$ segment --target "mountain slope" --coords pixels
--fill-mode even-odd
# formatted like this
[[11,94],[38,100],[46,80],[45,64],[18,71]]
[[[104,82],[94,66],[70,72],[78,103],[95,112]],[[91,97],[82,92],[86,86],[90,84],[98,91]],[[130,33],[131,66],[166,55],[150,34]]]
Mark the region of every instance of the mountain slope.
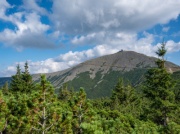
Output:
[[[113,89],[118,80],[118,78],[122,77],[125,81],[133,85],[134,86],[136,86],[143,81],[144,77],[144,75],[148,69],[156,66],[154,62],[158,59],[157,58],[151,57],[138,53],[131,51],[120,51],[114,54],[104,56],[86,61],[76,66],[62,71],[51,73],[47,73],[46,75],[49,81],[57,88],[58,88],[64,83],[68,83],[69,87],[74,87],[75,90],[77,90],[81,87],[84,87],[86,91],[89,98],[94,98],[106,96],[110,96]],[[171,72],[175,72],[179,70],[180,70],[180,67],[170,62],[166,62],[165,65],[168,71]],[[40,74],[34,74],[33,77],[34,81],[38,82],[40,77]],[[0,81],[1,86],[7,79],[1,78]]]
[[[46,74],[48,79],[49,80],[50,80],[55,87],[60,87],[63,83],[68,82],[68,85],[74,87],[75,90],[77,90],[81,87],[84,87],[87,93],[88,97],[92,98],[96,98],[100,96],[109,96],[111,93],[111,91],[119,78],[122,77],[128,82],[135,86],[136,85],[140,82],[141,82],[143,77],[145,73],[148,68],[155,67],[155,62],[157,59],[153,57],[149,57],[145,55],[141,54],[131,51],[120,51],[117,53],[113,54],[104,56],[84,62],[72,68],[57,72],[51,73]],[[180,70],[180,67],[170,62],[166,62],[166,67],[169,72],[174,72]],[[38,73],[37,75],[33,75],[34,80],[38,81],[39,77]]]

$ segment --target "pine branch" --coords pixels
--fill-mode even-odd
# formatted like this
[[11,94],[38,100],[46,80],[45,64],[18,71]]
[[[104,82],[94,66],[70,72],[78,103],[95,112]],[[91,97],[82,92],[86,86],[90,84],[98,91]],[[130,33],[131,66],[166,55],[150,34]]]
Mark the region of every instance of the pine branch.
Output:
[[39,122],[37,123],[42,126],[43,126],[43,124]]
[[54,124],[52,124],[47,128],[46,127],[45,131],[49,130]]
[[41,130],[34,127],[31,128],[37,131],[41,131]]

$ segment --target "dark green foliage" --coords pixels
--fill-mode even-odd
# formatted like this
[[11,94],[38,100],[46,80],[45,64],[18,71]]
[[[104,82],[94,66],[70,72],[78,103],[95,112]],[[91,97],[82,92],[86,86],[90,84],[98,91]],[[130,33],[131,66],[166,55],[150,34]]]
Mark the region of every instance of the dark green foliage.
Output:
[[118,81],[118,80],[120,77],[124,79],[124,83],[127,84],[131,84],[132,86],[136,86],[136,87],[143,82],[144,78],[144,75],[147,70],[146,68],[137,68],[128,72],[114,71],[110,70],[106,75],[105,73],[102,79],[102,76],[101,71],[97,72],[95,78],[90,78],[90,74],[89,72],[85,72],[78,75],[77,78],[73,79],[73,80],[68,82],[68,85],[72,87],[74,87],[74,89],[78,89],[81,87],[85,88],[86,93],[88,98],[93,99],[103,97],[110,97],[112,93],[112,90]]
[[21,72],[21,70],[19,65],[17,66],[17,70],[16,74],[12,76],[12,79],[10,85],[10,91],[15,93],[16,92],[21,92],[28,93],[32,91],[32,89],[33,91],[35,86],[32,79],[32,77],[29,73],[28,68],[28,64],[26,61],[24,68],[25,69],[24,72]]
[[89,123],[93,121],[93,113],[94,113],[91,108],[91,106],[89,102],[86,98],[86,94],[83,88],[80,88],[79,92],[77,92],[73,99],[70,102],[70,106],[72,109],[73,116],[72,125],[73,132],[80,134],[81,134],[83,133],[83,129],[86,129],[84,128],[82,128],[82,124]]
[[20,67],[21,66],[17,65],[17,70],[15,71],[17,71],[15,75],[12,76],[12,79],[10,85],[10,89],[12,92],[23,91],[23,85],[22,76],[21,72]]
[[166,52],[164,43],[162,43],[161,48],[159,48],[157,52],[156,52],[160,58],[157,62],[158,67],[156,68],[149,69],[146,76],[146,80],[144,93],[146,97],[150,99],[151,102],[149,112],[149,117],[158,124],[160,124],[164,126],[165,128],[165,132],[167,132],[166,128],[167,128],[171,115],[176,108],[176,105],[174,104],[175,96],[173,90],[172,90],[174,86],[174,82],[171,77],[171,76],[167,71],[164,66],[165,63],[164,56]]
[[136,92],[133,87],[129,85],[125,85],[123,81],[123,79],[119,79],[119,80],[117,84],[113,90],[111,98],[111,106],[110,104],[111,110],[117,110],[124,114],[126,114],[128,113],[134,116],[135,117],[139,118],[139,117],[142,113],[142,100],[140,99],[140,95],[136,93]]
[[8,94],[9,92],[9,88],[7,80],[6,83],[3,85],[2,90],[3,94]]
[[180,71],[173,73],[172,78],[175,80],[176,84],[174,90],[173,90],[175,95],[175,99],[176,103],[180,104]]
[[29,72],[28,67],[29,69],[28,64],[26,61],[24,68],[24,72],[22,72],[22,77],[23,87],[24,89],[23,90],[27,93],[32,91],[30,90],[33,90],[35,86],[33,82],[32,77]]
[[116,105],[120,104],[127,105],[130,103],[131,103],[136,100],[135,95],[134,89],[129,85],[127,86],[124,85],[123,79],[119,79],[118,83],[117,84],[113,90],[112,97],[111,96],[112,103]]
[[66,83],[65,82],[59,90],[58,95],[58,99],[65,101],[69,101],[73,96],[74,93],[73,90],[69,90],[68,88],[68,84]]
[[[157,68],[153,68],[148,70],[146,77],[145,85],[141,85],[141,80],[145,80],[143,75],[146,69],[134,69],[137,71],[122,72],[110,71],[106,76],[105,74],[102,82],[101,80],[102,74],[101,70],[97,73],[95,78],[91,79],[88,72],[80,74],[82,77],[77,78],[69,83],[70,84],[64,83],[55,95],[55,89],[47,79],[45,75],[42,75],[39,83],[34,84],[28,70],[28,65],[26,62],[24,72],[21,72],[20,67],[17,65],[17,73],[12,77],[12,81],[10,84],[10,90],[8,87],[8,83],[1,88],[0,95],[0,134],[9,134],[13,133],[17,134],[22,133],[27,134],[31,133],[36,134],[42,133],[43,134],[130,134],[180,134],[180,108],[179,93],[180,73],[178,72],[172,75],[167,72],[164,67],[164,57],[157,62]],[[164,56],[165,52],[165,48],[163,45],[158,51],[159,56]],[[88,100],[86,93],[90,94],[89,98],[96,98],[102,96],[110,96],[108,97]],[[89,87],[86,90],[80,87],[81,85]],[[176,79],[176,85],[174,88],[174,81],[172,78]],[[75,91],[71,87],[75,84]],[[126,79],[131,78],[129,81]],[[50,78],[55,79],[56,77]],[[101,89],[97,91],[96,89]]]
[[31,119],[32,117],[30,113],[29,114],[30,107],[28,105],[29,100],[29,96],[23,93],[21,94],[17,93],[19,94],[9,95],[9,98],[10,96],[8,103],[8,108],[10,111],[9,115],[8,113],[7,123],[7,127],[6,132],[11,133],[25,132],[25,133],[30,132],[31,126]]
[[7,121],[9,110],[7,105],[7,101],[4,96],[2,92],[0,90],[0,133],[1,133],[6,130],[7,126]]
[[34,123],[35,125],[36,126],[32,127],[32,130],[35,131],[43,133],[50,131],[53,127],[53,126],[58,119],[59,121],[59,118],[57,114],[58,110],[57,110],[55,105],[56,97],[54,93],[54,90],[52,86],[49,81],[48,82],[45,75],[42,75],[41,78],[41,82],[35,86],[38,92],[38,96],[36,104],[35,102],[36,108],[36,112],[37,110],[35,117],[36,118]]

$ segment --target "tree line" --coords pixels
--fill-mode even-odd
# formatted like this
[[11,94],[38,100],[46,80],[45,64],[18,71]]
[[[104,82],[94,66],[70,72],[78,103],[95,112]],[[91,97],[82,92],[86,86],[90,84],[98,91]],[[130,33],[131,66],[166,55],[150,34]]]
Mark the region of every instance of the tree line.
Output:
[[12,76],[11,84],[6,83],[0,90],[0,134],[40,134],[38,133],[47,134],[114,134],[125,134],[129,133],[136,134],[159,134],[180,134],[180,114],[179,116],[180,108],[180,96],[179,87],[175,86],[176,82],[171,78],[171,74],[167,72],[165,66],[165,61],[164,57],[166,53],[165,45],[164,41],[156,53],[160,58],[156,61],[157,67],[149,69],[146,74],[146,80],[140,87],[141,90],[137,90],[129,84],[125,84],[121,77],[112,91],[112,94],[110,98],[88,99],[83,88],[81,88],[76,92],[65,83],[61,87],[58,93],[55,93],[55,89],[47,79],[45,75],[41,75],[40,82],[38,83],[34,83],[28,69],[28,64],[26,61],[23,72],[18,64],[16,74]]

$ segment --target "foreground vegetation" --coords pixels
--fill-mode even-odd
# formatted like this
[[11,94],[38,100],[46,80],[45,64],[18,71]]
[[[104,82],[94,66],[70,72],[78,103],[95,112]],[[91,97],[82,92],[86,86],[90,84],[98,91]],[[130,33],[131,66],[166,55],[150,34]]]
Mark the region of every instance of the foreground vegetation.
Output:
[[167,71],[164,66],[164,56],[166,52],[164,42],[157,52],[159,59],[157,62],[158,67],[148,70],[145,83],[138,87],[138,91],[129,84],[125,84],[121,78],[114,88],[110,98],[103,98],[91,100],[86,98],[86,94],[83,88],[80,88],[78,92],[74,92],[74,90],[69,88],[67,84],[65,84],[60,88],[58,93],[56,95],[53,87],[50,82],[48,82],[44,74],[41,77],[41,81],[36,84],[33,82],[28,70],[28,65],[26,62],[24,72],[21,71],[19,66],[17,66],[17,73],[13,76],[10,85],[7,83],[3,86],[0,92],[0,133],[3,134],[21,134],[35,133],[50,134],[72,134],[70,133],[79,134],[125,134],[129,133],[136,134],[154,134],[158,133],[167,134],[180,134],[180,117],[179,113],[180,99],[180,89]]

